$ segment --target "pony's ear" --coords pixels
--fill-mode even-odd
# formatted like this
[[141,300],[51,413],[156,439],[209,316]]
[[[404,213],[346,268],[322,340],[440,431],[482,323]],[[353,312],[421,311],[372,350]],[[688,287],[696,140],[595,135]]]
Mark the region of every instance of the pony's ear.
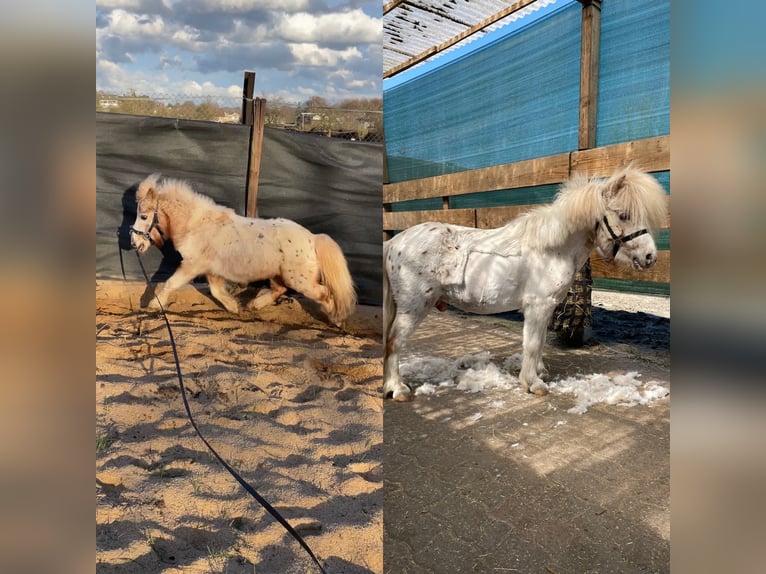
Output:
[[611,176],[605,183],[602,191],[604,198],[608,200],[614,197],[624,184],[626,177],[626,173],[624,170]]
[[152,200],[156,197],[157,189],[156,191],[157,183],[161,176],[158,172],[150,175],[139,184],[136,194],[136,198],[138,202],[142,202],[145,200]]

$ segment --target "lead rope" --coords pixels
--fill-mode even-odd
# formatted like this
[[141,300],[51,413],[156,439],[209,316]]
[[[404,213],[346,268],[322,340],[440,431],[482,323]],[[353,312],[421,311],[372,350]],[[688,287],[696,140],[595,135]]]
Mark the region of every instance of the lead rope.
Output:
[[[297,531],[292,527],[282,515],[232,468],[217,452],[199,430],[191,412],[181,371],[179,358],[172,330],[164,308],[156,295],[155,296],[163,319],[167,328],[174,359],[176,371],[185,410],[192,426],[199,437],[215,457],[242,487],[264,508],[269,512],[301,546],[307,553],[322,574],[327,574],[312,550]],[[150,282],[138,252],[136,253],[139,265],[148,286]]]

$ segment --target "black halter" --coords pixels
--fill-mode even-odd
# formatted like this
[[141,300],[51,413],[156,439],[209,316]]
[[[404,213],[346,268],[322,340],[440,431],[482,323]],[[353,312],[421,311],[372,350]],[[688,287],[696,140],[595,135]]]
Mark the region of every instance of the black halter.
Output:
[[[618,236],[613,230],[609,224],[607,217],[605,214],[603,221],[613,241],[613,249],[612,258],[615,258],[621,246],[631,240],[648,233],[646,228],[636,231],[626,236]],[[596,229],[598,228],[600,222],[597,222]]]
[[139,230],[132,226],[129,229],[129,233],[131,234],[135,233],[141,236],[153,244],[150,234],[152,230],[156,228],[158,232],[164,241],[165,237],[164,234],[159,226],[158,213],[158,202],[154,211],[152,222],[148,230],[144,231]]

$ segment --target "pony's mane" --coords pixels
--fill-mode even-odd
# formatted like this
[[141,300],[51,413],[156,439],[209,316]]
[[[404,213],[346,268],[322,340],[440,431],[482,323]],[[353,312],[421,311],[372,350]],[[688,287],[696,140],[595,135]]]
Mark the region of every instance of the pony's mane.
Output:
[[508,224],[507,228],[513,231],[511,241],[517,245],[523,243],[532,247],[542,248],[560,246],[574,233],[595,227],[595,223],[601,220],[607,209],[625,213],[637,225],[651,229],[663,227],[666,215],[665,192],[653,176],[629,166],[608,178],[590,178],[583,174],[575,174],[562,185],[553,202],[533,208]]
[[573,233],[593,227],[606,211],[606,203],[601,192],[601,181],[577,174],[562,185],[553,202],[536,207],[521,215],[509,225],[515,229],[515,240],[533,247],[544,248],[563,244]]
[[625,212],[636,225],[648,228],[652,230],[665,226],[667,210],[666,195],[663,188],[655,178],[649,174],[630,166],[617,175],[624,178],[619,188],[608,200],[607,206],[612,210]]
[[157,191],[165,196],[166,198],[173,199],[183,202],[203,203],[211,205],[217,205],[213,199],[207,196],[194,191],[188,183],[182,180],[171,178],[165,178],[160,184]]

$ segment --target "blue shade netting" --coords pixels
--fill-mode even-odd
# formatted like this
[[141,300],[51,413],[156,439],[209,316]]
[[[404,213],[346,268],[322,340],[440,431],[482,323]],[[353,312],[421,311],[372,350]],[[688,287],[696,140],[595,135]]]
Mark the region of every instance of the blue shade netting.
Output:
[[670,134],[670,0],[607,0],[602,3],[598,110],[597,145],[601,146]]
[[570,151],[577,148],[579,105],[579,65],[581,34],[581,5],[574,1],[531,24],[472,53],[415,79],[384,92],[384,115],[389,181],[393,183],[513,162]]

